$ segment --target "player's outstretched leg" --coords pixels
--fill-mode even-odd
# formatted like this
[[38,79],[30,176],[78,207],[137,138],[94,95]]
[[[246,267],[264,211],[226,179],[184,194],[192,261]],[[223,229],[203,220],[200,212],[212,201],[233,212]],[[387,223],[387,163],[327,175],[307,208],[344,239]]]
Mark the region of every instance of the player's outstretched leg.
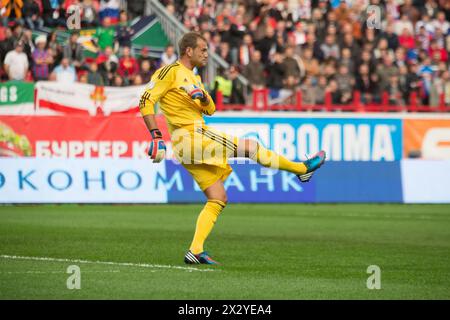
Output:
[[239,140],[237,154],[239,156],[244,156],[249,158],[266,167],[283,170],[296,174],[302,182],[308,182],[310,179],[314,171],[318,169],[325,161],[326,155],[324,150],[319,152],[309,159],[303,162],[293,162],[274,152],[265,148],[253,140],[247,139]]
[[186,264],[207,264],[218,265],[219,263],[212,259],[206,251],[203,250],[204,243],[212,230],[219,215],[226,205],[227,200],[223,182],[220,180],[215,183],[204,191],[208,199],[208,200],[205,206],[198,216],[194,237],[190,248],[183,259]]

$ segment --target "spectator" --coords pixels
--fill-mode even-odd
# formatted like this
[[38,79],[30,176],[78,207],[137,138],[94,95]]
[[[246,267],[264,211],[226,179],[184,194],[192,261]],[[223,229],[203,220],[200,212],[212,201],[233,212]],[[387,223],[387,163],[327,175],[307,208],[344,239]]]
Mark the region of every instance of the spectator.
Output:
[[41,14],[40,9],[38,3],[34,0],[25,0],[23,6],[22,10],[23,16],[28,27],[33,30],[36,29],[40,29],[42,28],[44,24],[44,20],[41,18]]
[[23,40],[22,38],[24,34],[24,32],[23,28],[21,24],[17,23],[12,28],[12,45],[11,50],[14,48],[17,42]]
[[56,81],[59,82],[70,84],[70,83],[74,83],[76,80],[76,72],[74,67],[70,64],[70,60],[68,58],[64,58],[61,60],[61,64],[56,67],[53,72],[56,77]]
[[84,71],[83,71],[79,73],[79,77],[78,82],[86,84],[88,84],[88,72]]
[[165,50],[161,57],[161,63],[160,67],[162,67],[166,65],[169,65],[177,61],[178,58],[173,45],[168,45]]
[[229,70],[229,78],[232,82],[232,90],[230,99],[230,103],[233,104],[245,104],[246,102],[244,94],[245,89],[244,88],[243,84],[239,81],[238,80],[239,71],[236,66],[231,66]]
[[155,59],[150,56],[150,51],[149,47],[144,47],[143,49],[142,47],[140,58],[139,56],[138,62],[139,66],[141,66],[143,61],[148,61],[150,66],[150,70],[152,73],[156,71],[159,68],[158,63]]
[[351,102],[353,93],[353,87],[355,83],[354,77],[349,73],[349,68],[345,65],[340,65],[339,67],[339,71],[335,78],[338,85],[338,89],[340,94],[340,102],[344,104],[347,104]]
[[419,27],[419,31],[416,36],[416,41],[419,45],[421,49],[426,50],[429,48],[432,37],[426,30],[424,26]]
[[222,42],[216,52],[223,60],[230,64],[232,64],[232,57],[230,49],[229,43],[225,42]]
[[14,42],[13,34],[11,29],[9,28],[5,28],[4,33],[4,37],[0,42],[0,60],[2,64],[3,62],[5,57],[8,52],[15,49],[16,42]]
[[4,68],[9,80],[24,80],[28,71],[28,59],[26,55],[23,51],[24,43],[20,41],[15,44],[15,49],[7,53],[4,62]]
[[30,62],[32,61],[32,52],[34,51],[35,47],[32,37],[32,30],[30,29],[24,29],[21,38],[20,38],[24,45],[24,49],[23,50],[26,55],[27,55],[29,63]]
[[340,104],[341,100],[341,96],[339,92],[337,81],[333,79],[331,79],[328,84],[326,91],[326,95],[331,95],[331,100],[332,104],[336,105]]
[[409,50],[413,49],[415,46],[415,40],[412,34],[408,28],[404,28],[400,36],[399,37],[399,44],[406,49]]
[[239,49],[239,63],[244,66],[248,64],[250,61],[252,53],[255,51],[255,47],[253,44],[253,40],[251,34],[246,34],[244,35],[242,43]]
[[356,78],[356,84],[355,88],[361,93],[361,102],[365,104],[374,102],[375,100],[374,94],[377,90],[377,84],[373,76],[370,75],[369,70],[369,64],[360,64],[359,71]]
[[[301,69],[300,60],[298,57],[294,56],[294,49],[292,46],[288,46],[285,51],[285,55],[282,64],[284,78],[282,79],[285,79],[290,76],[295,77],[297,84],[300,80],[301,76]],[[305,52],[308,51],[309,55],[307,58],[310,63],[312,59],[311,54],[311,50],[306,48]]]
[[385,55],[383,59],[383,63],[378,65],[377,70],[377,75],[379,78],[379,83],[381,88],[385,88],[388,86],[390,78],[395,75],[396,76],[398,76],[398,69],[393,63],[392,57],[388,55]]
[[330,57],[337,59],[340,57],[340,52],[339,47],[336,43],[335,38],[336,37],[330,34],[326,36],[325,41],[320,47],[323,53],[324,57],[324,59],[326,59]]
[[261,60],[263,64],[268,64],[269,60],[269,57],[270,53],[275,51],[276,42],[275,33],[273,28],[269,26],[266,29],[265,35],[261,40],[257,42],[256,47],[260,52],[261,54]]
[[231,96],[232,90],[232,81],[228,78],[224,69],[223,68],[219,68],[216,76],[211,86],[212,88],[212,95],[214,100],[217,100],[217,94],[219,91],[222,95],[223,101],[223,103],[230,103]]
[[62,48],[61,47],[57,40],[57,33],[54,31],[47,36],[47,40],[46,47],[48,51],[50,49],[49,53],[50,52],[53,60],[53,64],[58,64],[60,63],[63,56]]
[[394,31],[395,29],[393,24],[388,24],[385,31],[382,35],[383,38],[387,39],[389,49],[394,50],[396,50],[399,45],[400,45],[399,42],[397,34]]
[[[87,83],[97,86],[104,86],[106,83],[105,76],[98,70],[98,66],[96,61],[94,61],[90,63],[90,67],[89,71],[87,75]],[[115,76],[120,78],[122,78],[119,76]]]
[[[341,51],[341,57],[340,64],[346,66],[350,73],[353,74],[355,73],[355,65],[354,61],[352,57],[352,53],[350,49],[348,48],[343,48]],[[307,64],[308,64],[306,61],[304,62]]]
[[342,42],[340,46],[342,49],[345,48],[349,49],[353,58],[358,59],[361,55],[361,48],[359,44],[355,41],[354,37],[351,33],[347,33],[345,34],[344,34]]
[[264,88],[266,84],[265,79],[264,66],[261,61],[261,54],[259,50],[255,50],[252,55],[251,61],[246,65],[243,71],[243,75],[249,80],[252,89],[259,89]]
[[64,58],[68,58],[70,62],[73,66],[77,68],[81,67],[82,64],[84,59],[83,47],[78,42],[78,38],[79,36],[77,32],[73,32],[70,36],[68,43],[64,46],[63,51],[63,56]]
[[148,83],[150,80],[154,72],[151,68],[151,65],[149,60],[142,60],[141,64],[140,65],[140,70],[139,74],[143,82],[144,83]]
[[34,81],[44,80],[48,80],[49,72],[49,65],[53,62],[53,58],[46,49],[46,43],[47,41],[45,36],[38,36],[35,41],[36,47],[32,54],[33,62],[33,68],[32,66]]
[[436,40],[432,40],[428,51],[430,57],[435,58],[433,57],[437,56],[437,61],[446,62],[448,62],[448,52],[443,47],[439,47],[438,43]]
[[280,90],[283,86],[283,80],[285,79],[286,75],[286,69],[284,63],[283,55],[281,53],[277,52],[274,55],[274,57],[273,62],[270,63],[267,68],[267,72],[268,76],[267,85],[271,90],[276,92],[276,91]]
[[412,63],[409,67],[409,71],[406,77],[406,84],[408,101],[409,103],[409,97],[412,92],[414,92],[419,95],[420,87],[420,81],[421,79],[418,73],[418,64],[414,63]]
[[297,22],[295,26],[295,30],[293,31],[291,35],[295,40],[295,45],[297,46],[301,46],[306,43],[306,31],[304,27],[304,23],[300,22]]
[[[94,2],[93,0],[83,0],[81,4],[81,10],[82,14],[81,21],[81,26],[84,28],[98,27],[99,23],[98,22],[98,2]],[[130,0],[129,4],[129,6],[131,2]],[[137,1],[133,1],[133,3],[135,2]]]
[[302,104],[305,105],[311,106],[316,104],[316,95],[315,97],[316,92],[313,85],[312,77],[308,76],[306,76],[303,81],[303,82],[300,87],[300,88],[302,95]]
[[95,33],[93,36],[95,40],[96,38],[97,46],[99,47],[100,51],[104,51],[106,47],[111,46],[109,47],[114,47],[115,34],[115,30],[111,25],[111,19],[109,16],[105,16],[103,20],[103,26],[97,28]]
[[374,51],[374,58],[378,60],[381,60],[387,54],[389,54],[392,58],[393,56],[393,51],[389,49],[387,39],[383,38],[382,37],[379,41],[377,46]]
[[117,87],[123,87],[125,84],[123,78],[119,75],[115,75],[114,77],[112,86]]
[[319,105],[321,105],[325,103],[325,97],[327,86],[327,79],[325,76],[321,75],[322,76],[319,76],[317,85],[314,87],[314,91],[315,103]]
[[404,33],[404,29],[407,29],[409,32],[409,34],[413,34],[414,32],[413,24],[410,20],[406,14],[402,14],[401,19],[396,21],[394,27],[394,32],[399,36]]
[[141,76],[139,75],[141,74],[137,74],[133,79],[132,85],[133,84],[134,86],[138,86],[143,84],[143,80]]
[[401,89],[401,87],[399,83],[399,77],[396,75],[392,75],[389,80],[389,84],[385,89],[384,87],[384,91],[386,91],[388,95],[388,100],[390,105],[394,105],[399,106],[404,105],[403,97],[403,93]]
[[62,5],[63,0],[42,0],[43,15],[44,23],[47,27],[54,28],[61,27],[65,28],[66,26],[65,11]]
[[430,15],[426,14],[424,14],[423,16],[422,14],[422,19],[416,23],[415,28],[416,33],[419,33],[420,28],[424,28],[428,35],[433,35],[435,32],[435,27],[433,23],[430,19]]
[[443,34],[447,34],[449,29],[450,29],[450,22],[447,21],[445,16],[445,12],[443,11],[439,11],[437,14],[436,19],[434,19],[432,23],[436,31],[438,29],[442,31]]
[[123,10],[120,13],[120,21],[116,31],[117,43],[120,48],[127,47],[132,47],[131,38],[134,34],[134,30],[129,26],[127,12]]
[[124,78],[124,83],[127,84],[130,80],[132,81],[135,75],[137,75],[139,71],[139,66],[136,59],[135,58],[131,56],[131,52],[129,47],[124,47],[123,50],[123,56],[119,59],[118,74]]
[[403,47],[399,47],[395,52],[395,54],[396,55],[392,56],[393,61],[395,61],[394,65],[397,67],[405,66],[407,62],[406,57],[406,51]]

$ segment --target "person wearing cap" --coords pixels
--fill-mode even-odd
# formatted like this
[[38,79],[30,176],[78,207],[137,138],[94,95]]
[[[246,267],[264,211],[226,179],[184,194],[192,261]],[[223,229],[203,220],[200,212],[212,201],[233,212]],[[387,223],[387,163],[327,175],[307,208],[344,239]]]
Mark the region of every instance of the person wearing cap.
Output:
[[49,72],[49,64],[51,64],[53,59],[52,57],[45,48],[47,40],[45,35],[40,35],[35,39],[36,48],[33,52],[32,57],[34,64],[32,69],[33,73],[33,76],[36,81],[43,80],[48,80]]
[[4,62],[4,67],[9,79],[12,80],[24,80],[26,76],[29,67],[27,55],[23,52],[24,44],[21,40],[16,43],[15,49],[8,52],[6,55]]

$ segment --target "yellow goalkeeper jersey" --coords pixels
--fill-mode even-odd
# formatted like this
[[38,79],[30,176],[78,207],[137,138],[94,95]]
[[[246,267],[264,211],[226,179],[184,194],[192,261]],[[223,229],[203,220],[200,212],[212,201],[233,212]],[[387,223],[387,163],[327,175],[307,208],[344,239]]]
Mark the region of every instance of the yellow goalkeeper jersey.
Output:
[[204,89],[204,86],[201,81],[201,77],[185,66],[179,61],[174,63],[161,68],[156,71],[147,85],[145,92],[142,95],[139,104],[140,111],[143,116],[154,114],[154,105],[159,101],[161,109],[167,121],[171,131],[176,128],[191,125],[195,122],[204,122],[202,113],[209,115],[213,114],[215,110],[215,104],[209,95],[209,102],[208,106],[202,106],[198,99],[194,100],[180,87],[182,87],[194,84]]

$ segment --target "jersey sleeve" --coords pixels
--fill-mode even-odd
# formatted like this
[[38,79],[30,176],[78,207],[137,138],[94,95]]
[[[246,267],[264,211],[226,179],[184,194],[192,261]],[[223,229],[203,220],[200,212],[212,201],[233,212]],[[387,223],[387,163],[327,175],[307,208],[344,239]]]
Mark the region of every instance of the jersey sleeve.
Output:
[[148,84],[146,89],[142,95],[139,103],[139,107],[141,115],[144,116],[154,114],[154,106],[158,101],[172,86],[175,76],[174,68],[167,69],[163,68],[155,72]]

